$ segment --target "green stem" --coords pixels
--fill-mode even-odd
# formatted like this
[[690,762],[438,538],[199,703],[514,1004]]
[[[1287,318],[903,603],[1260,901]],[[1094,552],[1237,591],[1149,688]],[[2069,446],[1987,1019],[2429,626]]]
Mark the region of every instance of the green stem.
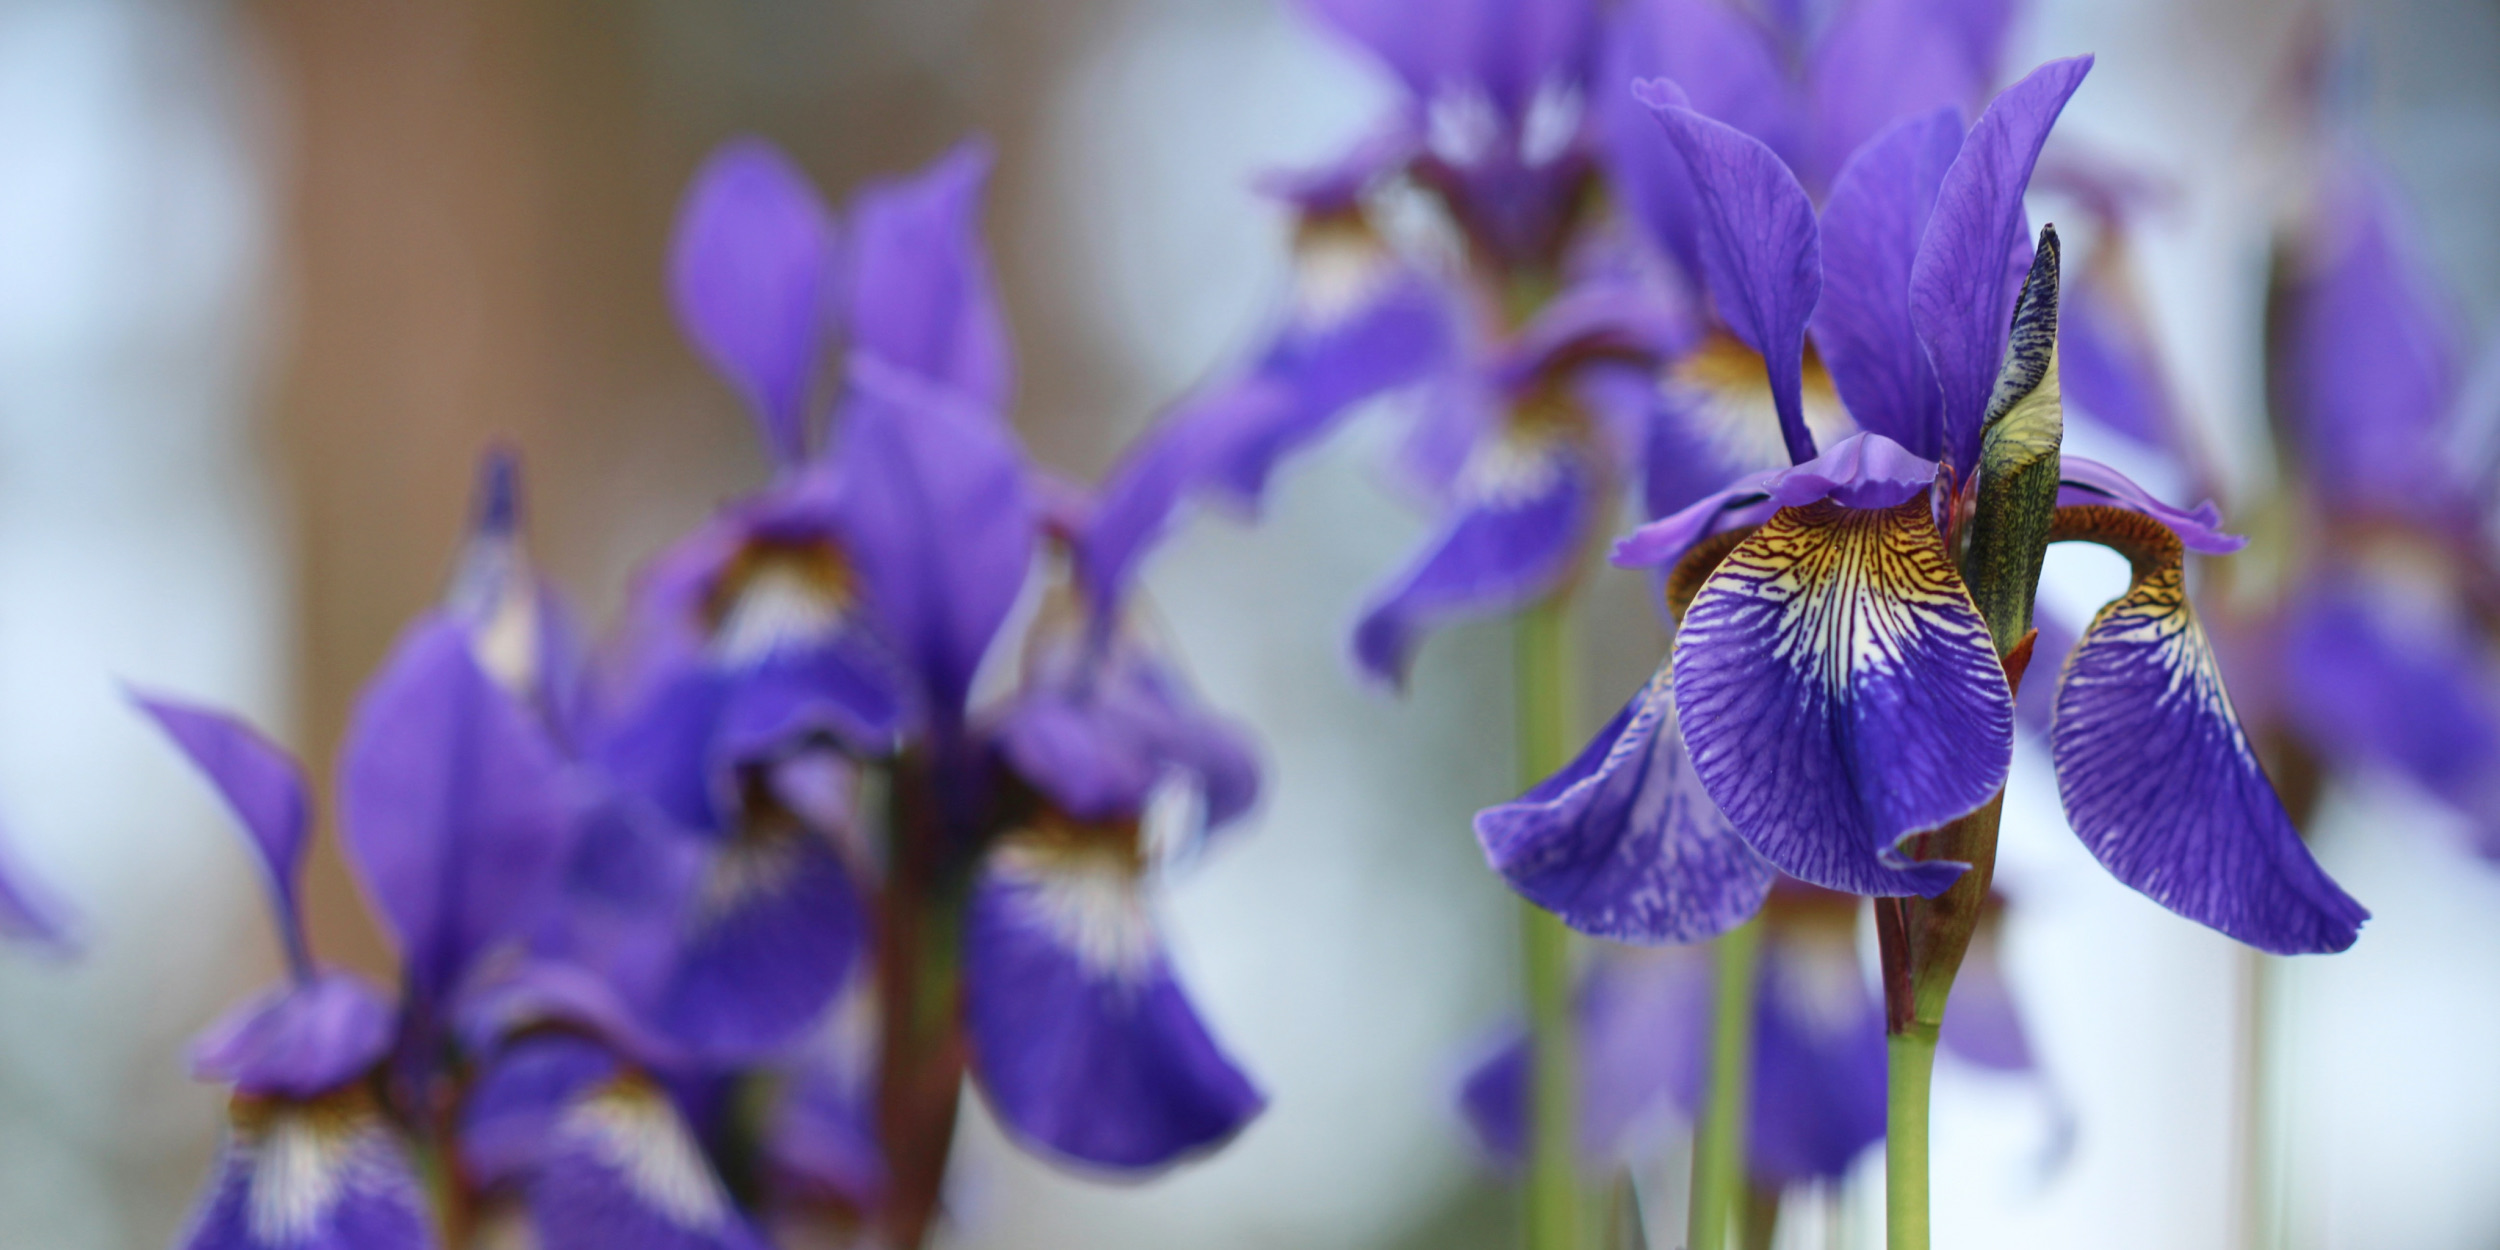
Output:
[[2279,1058],[2272,1043],[2275,957],[2244,947],[2245,973],[2242,1032],[2242,1101],[2240,1158],[2243,1235],[2246,1250],[2282,1250],[2286,1226],[2278,1125],[2279,1109],[2274,1098],[2274,1069]]
[[[1555,916],[1523,901],[1521,905],[1522,955],[1532,1058],[1530,1155],[1525,1200],[1528,1250],[1582,1250],[1581,1200],[1575,1167],[1577,1128],[1577,1058],[1572,1015],[1569,932]],[[1515,642],[1516,720],[1522,785],[1534,785],[1569,762],[1572,747],[1571,664],[1567,598],[1557,595],[1529,609],[1518,618]]]
[[1746,1134],[1752,1085],[1756,977],[1763,925],[1759,915],[1713,942],[1715,987],[1709,1089],[1693,1157],[1688,1250],[1725,1250],[1731,1240],[1742,1243],[1742,1199],[1746,1169]]
[[1907,1031],[1888,1036],[1888,1093],[1886,1149],[1886,1221],[1888,1250],[1926,1250],[1929,1245],[1929,1172],[1928,1129],[1931,1081],[1939,1031],[1932,1025],[1919,1021]]

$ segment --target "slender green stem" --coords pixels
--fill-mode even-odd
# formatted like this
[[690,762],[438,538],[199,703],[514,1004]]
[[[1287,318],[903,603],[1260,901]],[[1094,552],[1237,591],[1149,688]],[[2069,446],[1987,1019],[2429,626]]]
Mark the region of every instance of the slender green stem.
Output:
[[1915,1021],[1909,1030],[1888,1036],[1888,1093],[1886,1151],[1887,1250],[1927,1250],[1929,1243],[1929,1121],[1930,1087],[1939,1031],[1932,1024]]
[[[1582,1201],[1575,1168],[1577,1129],[1577,1060],[1571,1004],[1570,933],[1555,916],[1523,901],[1521,905],[1522,954],[1532,1057],[1530,1153],[1525,1206],[1528,1250],[1583,1250]],[[1570,762],[1574,729],[1567,599],[1558,595],[1527,610],[1517,619],[1515,665],[1518,752],[1523,786],[1535,784]]]
[[2274,1070],[2281,1057],[2276,1053],[2272,1020],[2277,958],[2243,947],[2245,979],[2241,1036],[2242,1062],[2240,1169],[2242,1235],[2246,1250],[2282,1250],[2286,1228],[2279,1107],[2276,1102]]
[[1742,1200],[1746,1170],[1746,1135],[1752,1086],[1756,977],[1763,925],[1759,915],[1713,942],[1715,985],[1709,1079],[1703,1118],[1694,1146],[1688,1250],[1726,1250],[1731,1240],[1742,1243]]

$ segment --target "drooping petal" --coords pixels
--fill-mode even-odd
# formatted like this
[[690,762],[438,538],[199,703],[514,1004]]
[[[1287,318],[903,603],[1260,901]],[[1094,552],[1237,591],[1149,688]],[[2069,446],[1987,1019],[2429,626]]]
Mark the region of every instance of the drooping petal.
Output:
[[432,1250],[438,1243],[407,1148],[363,1089],[350,1089],[311,1102],[237,1097],[233,1106],[231,1128],[199,1207],[175,1244],[182,1250]]
[[356,974],[330,969],[303,983],[280,986],[229,1012],[194,1041],[190,1057],[195,1076],[231,1084],[244,1093],[300,1098],[314,1098],[342,1087],[379,1062],[390,1042],[393,1014],[378,991]]
[[2061,455],[2059,506],[2107,506],[2121,508],[2148,516],[2176,534],[2187,549],[2206,554],[2231,554],[2246,545],[2247,538],[2223,532],[2220,508],[2209,499],[2190,511],[2166,504],[2111,466],[2077,456]]
[[446,614],[431,614],[410,628],[357,703],[342,749],[339,786],[345,845],[365,887],[399,945],[413,995],[434,999],[449,992],[473,958],[499,941],[521,937],[549,903],[574,825],[577,797],[567,766],[537,720],[476,663],[466,626]]
[[1812,322],[1815,344],[1841,396],[1858,424],[1931,459],[1942,456],[1942,392],[1911,321],[1909,290],[1913,265],[1943,177],[1961,147],[1962,135],[1957,112],[1948,108],[1899,121],[1859,148],[1839,172],[1820,218],[1825,288]]
[[1414,650],[1427,630],[1451,621],[1520,607],[1555,589],[1569,576],[1596,511],[1594,471],[1572,444],[1560,438],[1503,437],[1485,446],[1462,476],[1461,500],[1429,547],[1379,595],[1357,626],[1354,643],[1356,660],[1366,674],[1394,686],[1402,685]]
[[722,1062],[749,1061],[778,1053],[796,1041],[832,1000],[865,938],[860,898],[840,855],[825,838],[779,816],[748,817],[748,827],[714,851],[686,916],[677,956],[649,1012],[660,1031],[692,1052]]
[[1779,156],[1759,140],[1680,104],[1672,88],[1640,87],[1694,179],[1697,210],[1695,236],[1703,280],[1729,330],[1763,357],[1791,461],[1808,461],[1817,454],[1802,409],[1802,360],[1805,326],[1821,290],[1820,244],[1812,202]]
[[619,1076],[623,1068],[615,1054],[590,1037],[567,1031],[541,1031],[518,1037],[493,1051],[461,1103],[458,1147],[462,1168],[483,1187],[520,1185],[543,1166],[556,1143],[556,1124],[569,1105]]
[[1783,509],[1733,551],[1707,579],[1686,614],[1673,654],[1675,700],[1701,785],[1755,850],[1789,874],[1827,888],[1870,895],[1936,894],[1960,875],[1961,864],[1904,860],[1898,843],[1973,810],[1998,792],[2010,761],[2013,702],[1989,635],[1948,555],[1923,496],[1887,509],[1848,508],[1828,501]]
[[1857,0],[1836,17],[1809,55],[1807,78],[1811,92],[1812,130],[1804,159],[1797,164],[1810,186],[1832,185],[1833,176],[1868,140],[1902,119],[1944,110],[1957,118],[1962,107],[1977,103],[1992,81],[1971,58],[1961,34],[1931,0]]
[[777,148],[757,138],[726,143],[705,161],[681,207],[671,250],[671,294],[681,328],[707,358],[750,402],[769,450],[785,463],[795,463],[807,453],[809,384],[828,336],[834,236],[831,216],[805,177]]
[[876,612],[897,651],[923,684],[928,715],[941,721],[960,716],[976,669],[1025,584],[1036,539],[1036,522],[1020,450],[1003,422],[873,358],[853,360],[851,400],[843,419],[839,508],[845,533]]
[[664,1091],[647,1079],[628,1072],[573,1098],[554,1119],[542,1163],[524,1188],[541,1250],[764,1250],[765,1242],[735,1205],[689,1125]]
[[976,1074],[993,1110],[1013,1138],[1051,1155],[1125,1173],[1156,1169],[1211,1150],[1240,1130],[1264,1106],[1264,1098],[1214,1042],[1173,978],[1160,937],[1139,890],[1136,864],[1115,849],[1065,845],[1028,835],[1003,842],[989,855],[970,904],[965,937],[965,1008]]
[[1570,764],[1514,801],[1479,812],[1474,826],[1490,865],[1521,894],[1585,934],[1636,943],[1688,943],[1718,935],[1754,914],[1769,888],[1773,872],[1737,835],[1696,780],[1676,721],[1669,675],[1662,670]]
[[2077,834],[2114,876],[2175,912],[2265,951],[2281,954],[2331,952],[2350,947],[2368,913],[2325,875],[2305,848],[2248,743],[2225,691],[2209,645],[2184,593],[2181,544],[2173,533],[2140,513],[2099,507],[2061,509],[2051,541],[2096,541],[2127,554],[2136,571],[2128,593],[2101,609],[2068,662],[2053,721],[2052,748],[2065,809]]
[[2030,234],[2022,200],[2040,149],[2061,110],[2092,65],[2089,55],[2045,64],[1999,95],[1975,123],[1937,190],[1935,206],[1911,271],[1911,317],[1943,392],[1944,456],[1967,474],[1975,467],[1984,414],[1996,381],[2022,276],[2009,258],[2030,255]]
[[846,272],[847,327],[852,349],[969,399],[978,410],[995,417],[1007,412],[1013,380],[1011,345],[990,262],[981,240],[979,213],[993,157],[986,141],[968,140],[916,176],[876,182],[859,192],[853,204]]
[[312,964],[304,937],[298,898],[298,876],[310,833],[307,791],[300,768],[292,758],[252,727],[229,715],[201,707],[133,693],[132,697],[218,790],[245,828],[267,874],[289,960],[299,979],[310,976]]
[[799,1059],[791,1086],[773,1118],[765,1144],[775,1169],[811,1189],[830,1192],[862,1208],[874,1209],[891,1183],[877,1124],[881,1016],[876,983],[872,976],[854,975]]
[[1937,466],[1881,435],[1872,433],[1845,438],[1811,461],[1749,477],[1674,514],[1643,526],[1617,543],[1612,562],[1625,568],[1671,565],[1703,538],[1745,524],[1755,524],[1769,517],[1758,508],[1800,507],[1828,499],[1852,509],[1888,509],[1927,492],[1934,486]]

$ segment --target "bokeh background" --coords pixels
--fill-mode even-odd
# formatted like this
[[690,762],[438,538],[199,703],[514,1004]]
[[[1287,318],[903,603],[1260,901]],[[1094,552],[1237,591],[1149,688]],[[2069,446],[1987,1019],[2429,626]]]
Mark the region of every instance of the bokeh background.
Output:
[[[743,131],[778,140],[835,196],[981,130],[1002,153],[989,220],[1022,366],[1016,423],[1040,461],[1090,478],[1169,400],[1253,340],[1283,288],[1286,220],[1250,190],[1258,170],[1331,156],[1387,99],[1373,71],[1275,0],[233,0],[0,0],[0,807],[22,857],[83,908],[89,944],[75,963],[0,949],[0,1248],[114,1250],[167,1244],[213,1147],[219,1094],[185,1078],[183,1040],[277,965],[250,866],[211,798],[126,709],[123,682],[237,705],[324,767],[356,685],[447,574],[474,456],[492,438],[524,454],[537,552],[592,613],[613,609],[639,560],[763,472],[740,411],[673,331],[660,273],[675,196],[710,146]],[[1507,645],[1498,627],[1460,628],[1431,643],[1403,703],[1359,688],[1342,656],[1346,623],[1423,525],[1380,476],[1360,428],[1292,468],[1263,529],[1202,520],[1157,560],[1148,582],[1211,699],[1258,727],[1273,774],[1255,829],[1201,865],[1170,899],[1180,960],[1214,1025],[1272,1093],[1273,1110],[1221,1156],[1148,1186],[1099,1187],[1009,1152],[975,1106],[956,1182],[958,1246],[1467,1247],[1512,1240],[1511,1201],[1448,1109],[1457,1077],[1513,1000],[1512,905],[1474,850],[1468,814],[1509,794]],[[2320,854],[2377,916],[2350,954],[2291,967],[2265,1016],[2289,1058],[2271,1088],[2241,1072],[2250,960],[2094,870],[2063,827],[2042,760],[2019,760],[2001,876],[2021,896],[2008,953],[2051,1080],[1939,1077],[1939,1246],[2217,1247],[2237,1236],[2241,1111],[2255,1103],[2282,1129],[2297,1247],[2500,1246],[2500,871],[2466,856],[2447,815],[2365,782],[2329,795]],[[2241,447],[2262,422],[2258,332],[2269,227],[2286,191],[2285,75],[2311,10],[2270,0],[2043,0],[2017,37],[2014,65],[2090,49],[2102,57],[2061,132],[2158,171],[2177,191],[2141,241],[2155,318],[2188,405],[2220,446]],[[2425,217],[2430,251],[2480,328],[2500,324],[2500,4],[2382,0],[2328,16],[2359,40],[2339,95]],[[1634,583],[1604,583],[1585,612],[1592,719],[1647,672],[1662,640]],[[313,940],[330,958],[380,971],[388,962],[332,847],[314,867]],[[1784,1244],[1875,1246],[1865,1175]],[[2059,551],[2050,590],[2083,607],[2116,590],[2120,569]],[[2244,450],[2229,463],[2247,489],[2263,464]]]

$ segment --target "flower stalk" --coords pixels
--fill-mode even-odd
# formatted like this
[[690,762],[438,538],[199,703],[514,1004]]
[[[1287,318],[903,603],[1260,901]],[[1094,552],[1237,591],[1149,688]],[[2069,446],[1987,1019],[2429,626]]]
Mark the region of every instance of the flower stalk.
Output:
[[1713,941],[1714,993],[1707,1099],[1693,1157],[1689,1237],[1690,1250],[1725,1250],[1731,1241],[1744,1245],[1744,1205],[1747,1150],[1746,1136],[1753,1079],[1755,997],[1764,923],[1759,915]]
[[[1572,1013],[1569,931],[1558,917],[1523,900],[1520,905],[1523,972],[1529,1022],[1531,1055],[1529,1161],[1524,1199],[1528,1250],[1581,1250],[1581,1202],[1575,1169],[1577,1067]],[[1527,609],[1516,619],[1515,660],[1517,748],[1523,783],[1531,785],[1569,762],[1575,730],[1572,720],[1567,594],[1556,594]]]

